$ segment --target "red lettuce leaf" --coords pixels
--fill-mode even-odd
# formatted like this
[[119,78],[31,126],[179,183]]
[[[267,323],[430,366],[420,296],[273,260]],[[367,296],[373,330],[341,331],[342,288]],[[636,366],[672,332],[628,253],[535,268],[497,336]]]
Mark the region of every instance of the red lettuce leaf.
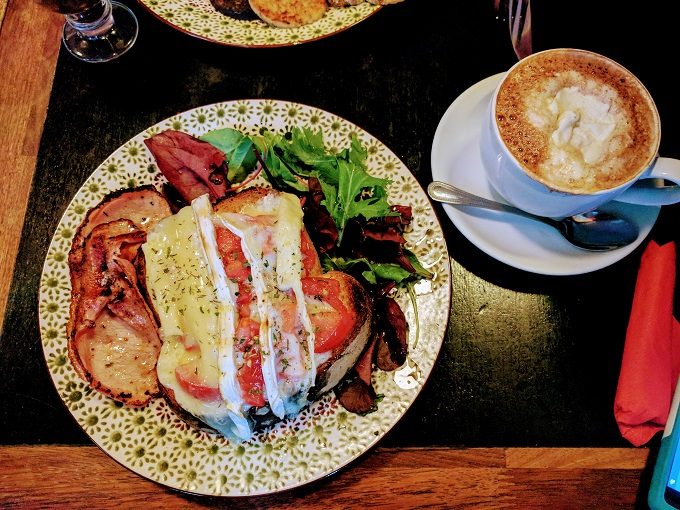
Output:
[[153,155],[161,172],[187,203],[204,194],[208,193],[212,202],[224,196],[229,188],[229,182],[227,178],[227,166],[225,154],[211,144],[200,140],[188,134],[171,130],[166,130],[143,141]]
[[356,218],[348,222],[346,229],[343,244],[338,250],[340,255],[350,258],[365,258],[378,262],[398,264],[406,270],[412,273],[417,273],[404,250],[405,241],[403,234],[410,223],[412,218],[411,208],[407,206],[392,206],[392,210],[400,214],[361,222]]
[[304,199],[303,203],[304,221],[305,226],[315,246],[320,253],[327,253],[334,249],[338,239],[338,231],[334,221],[327,209],[321,203],[324,197],[319,180],[313,177],[308,180],[308,186],[309,190]]
[[376,410],[376,401],[377,397],[372,385],[368,385],[355,373],[354,377],[348,380],[335,390],[338,399],[340,403],[347,411],[359,414],[366,414]]
[[352,371],[350,376],[335,390],[337,398],[343,407],[348,411],[360,414],[364,414],[377,410],[376,404],[377,396],[372,385],[371,376],[377,337],[373,336],[359,358]]
[[387,297],[374,300],[375,308],[374,333],[377,338],[377,345],[376,364],[381,370],[390,371],[396,370],[405,362],[408,352],[408,324],[402,310],[394,299]]

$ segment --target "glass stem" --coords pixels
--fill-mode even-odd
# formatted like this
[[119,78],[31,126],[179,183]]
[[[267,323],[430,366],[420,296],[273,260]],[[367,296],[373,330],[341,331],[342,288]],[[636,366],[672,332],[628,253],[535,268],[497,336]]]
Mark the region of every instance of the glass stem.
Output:
[[102,0],[89,9],[80,13],[66,15],[66,22],[85,37],[99,37],[110,31],[113,25],[112,6],[110,0]]

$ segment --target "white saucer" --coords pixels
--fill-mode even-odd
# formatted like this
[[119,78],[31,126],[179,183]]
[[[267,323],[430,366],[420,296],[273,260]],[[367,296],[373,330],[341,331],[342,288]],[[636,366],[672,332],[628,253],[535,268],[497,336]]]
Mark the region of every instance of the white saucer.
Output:
[[[458,207],[445,204],[444,209],[457,229],[477,247],[492,257],[513,267],[535,273],[549,275],[573,275],[591,272],[608,266],[620,260],[633,251],[648,235],[658,216],[660,207],[639,206],[616,202],[612,202],[602,209],[614,211],[637,224],[640,232],[636,241],[629,246],[606,252],[590,252],[575,247],[565,240],[558,231],[542,223],[510,214],[470,207]],[[492,93],[503,75],[502,73],[483,79],[465,91],[451,104],[440,121],[433,140],[431,162],[433,179],[446,182],[483,197],[504,201],[492,188],[486,178],[480,148],[480,139],[483,120],[487,112]]]

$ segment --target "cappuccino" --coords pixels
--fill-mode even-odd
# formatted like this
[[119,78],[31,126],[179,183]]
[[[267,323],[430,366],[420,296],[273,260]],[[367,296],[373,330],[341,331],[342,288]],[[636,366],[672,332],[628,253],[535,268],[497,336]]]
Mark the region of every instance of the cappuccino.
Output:
[[502,141],[523,169],[551,189],[571,193],[587,194],[616,187],[633,179],[650,165],[657,153],[660,137],[660,121],[652,98],[639,80],[623,67],[605,57],[581,50],[561,49],[542,52],[522,60],[508,73],[497,92],[495,111],[496,124]]

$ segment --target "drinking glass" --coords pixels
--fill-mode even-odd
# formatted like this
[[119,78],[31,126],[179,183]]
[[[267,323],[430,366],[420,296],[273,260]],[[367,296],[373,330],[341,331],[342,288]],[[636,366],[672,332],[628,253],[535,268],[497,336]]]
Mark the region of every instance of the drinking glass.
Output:
[[66,21],[64,25],[62,39],[67,50],[78,59],[89,62],[106,62],[118,58],[129,50],[136,40],[138,32],[138,22],[133,12],[126,6],[114,0],[38,0],[44,5],[55,11],[65,15]]

